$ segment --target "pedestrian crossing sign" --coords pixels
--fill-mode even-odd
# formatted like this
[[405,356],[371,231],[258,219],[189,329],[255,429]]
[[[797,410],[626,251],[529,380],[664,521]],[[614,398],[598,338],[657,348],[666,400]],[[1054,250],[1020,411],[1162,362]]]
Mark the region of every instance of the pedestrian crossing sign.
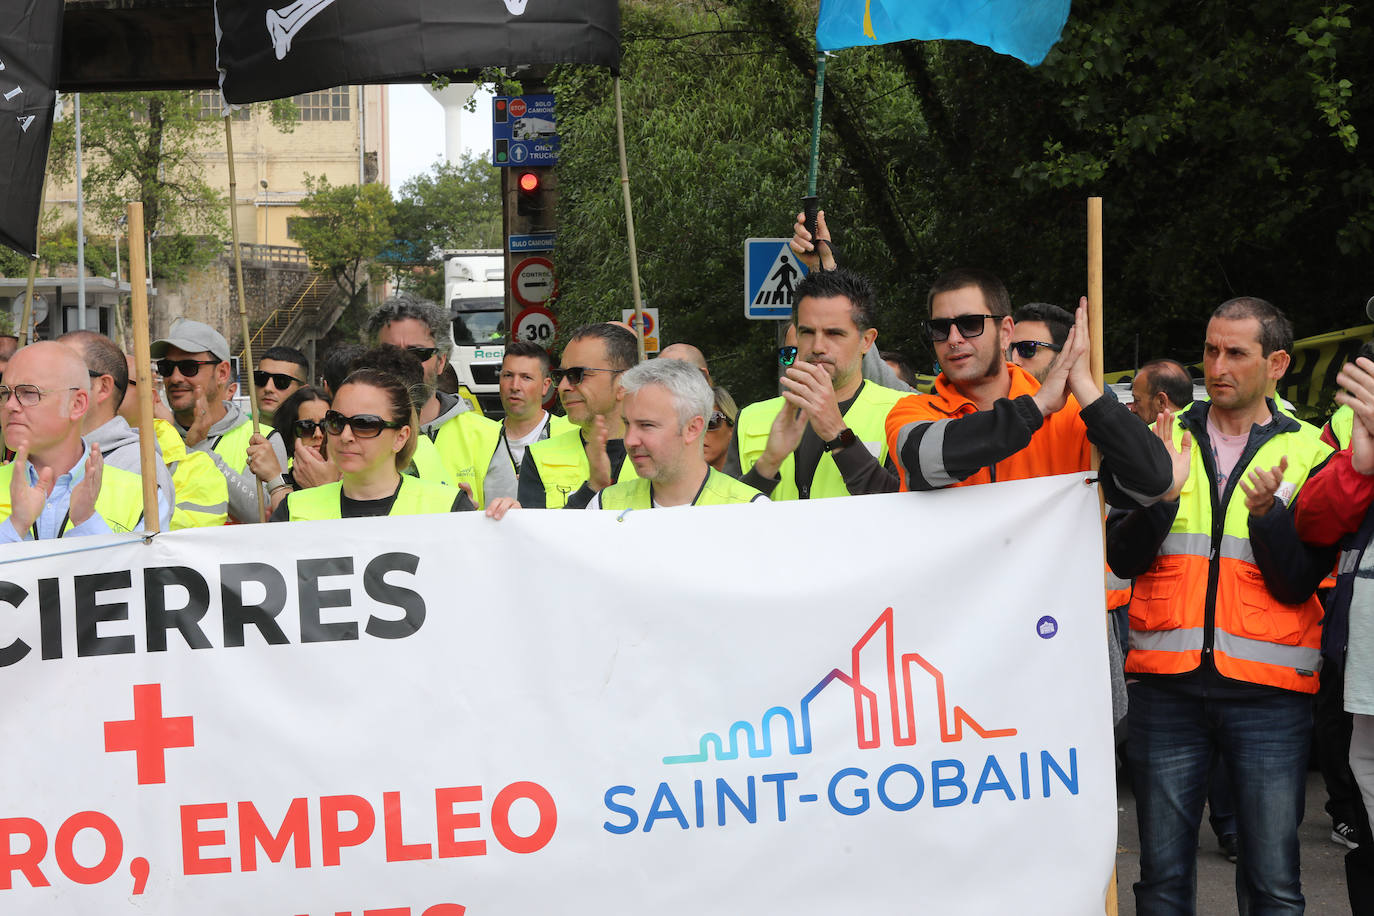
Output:
[[805,264],[801,263],[789,246],[789,239],[751,238],[744,242],[745,270],[745,313],[747,318],[758,320],[791,320],[793,307],[793,291],[798,283],[809,271]]

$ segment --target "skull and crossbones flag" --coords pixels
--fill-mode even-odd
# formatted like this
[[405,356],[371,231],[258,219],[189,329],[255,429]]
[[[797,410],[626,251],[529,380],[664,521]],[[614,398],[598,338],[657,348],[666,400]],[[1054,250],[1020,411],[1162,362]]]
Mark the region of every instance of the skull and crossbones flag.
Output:
[[619,61],[619,12],[616,0],[295,0],[215,0],[219,68],[224,99],[235,104],[273,99],[342,85],[428,80],[428,75],[488,67],[582,63],[618,68]]
[[30,257],[36,256],[38,223],[47,156],[51,136],[59,62],[63,9],[63,0],[20,0],[16,9],[8,13],[0,34],[0,242]]

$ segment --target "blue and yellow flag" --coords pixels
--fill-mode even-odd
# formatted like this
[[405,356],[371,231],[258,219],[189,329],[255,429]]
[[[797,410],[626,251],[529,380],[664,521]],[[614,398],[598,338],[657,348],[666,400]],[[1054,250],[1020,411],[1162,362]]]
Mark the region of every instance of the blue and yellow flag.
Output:
[[1017,58],[1033,66],[1039,64],[1060,36],[1070,10],[1070,0],[822,0],[816,35],[819,49],[829,50],[907,40],[957,39],[970,41]]

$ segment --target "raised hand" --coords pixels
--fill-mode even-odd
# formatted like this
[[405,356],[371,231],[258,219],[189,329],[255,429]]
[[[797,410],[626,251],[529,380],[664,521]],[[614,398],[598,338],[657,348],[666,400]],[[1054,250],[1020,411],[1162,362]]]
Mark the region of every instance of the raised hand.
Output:
[[1169,491],[1163,496],[1164,501],[1174,501],[1178,499],[1191,473],[1191,458],[1193,443],[1191,433],[1184,431],[1179,446],[1175,446],[1173,439],[1174,413],[1166,409],[1159,413],[1153,425],[1154,432],[1163,444],[1171,462],[1173,483]]
[[1252,516],[1262,517],[1272,508],[1275,496],[1283,483],[1283,474],[1287,467],[1287,459],[1284,455],[1278,465],[1267,470],[1263,468],[1254,468],[1239,484],[1245,496],[1246,505]]
[[83,479],[72,488],[69,503],[69,517],[74,526],[85,522],[94,514],[96,501],[99,494],[103,477],[103,458],[99,445],[92,443],[89,450],[89,456],[86,462]]
[[27,445],[21,445],[14,458],[10,484],[11,523],[22,539],[30,534],[33,525],[41,513],[52,490],[56,476],[50,467],[39,472],[37,485],[31,485],[28,478],[29,452]]
[[611,465],[606,448],[609,437],[609,427],[604,417],[598,415],[593,418],[593,422],[587,438],[585,449],[589,464],[589,478],[588,483],[592,490],[597,492],[613,484]]
[[[816,270],[819,265],[825,270],[835,270],[836,262],[830,242],[831,238],[825,219],[824,211],[818,211],[815,240],[805,226],[805,217],[803,213],[798,213],[795,225],[793,238],[789,241],[789,246],[799,259],[811,270]],[[817,244],[821,250],[818,255]]]
[[212,425],[208,403],[205,396],[204,389],[200,384],[194,385],[195,399],[193,409],[193,420],[184,437],[185,445],[191,447],[206,439]]

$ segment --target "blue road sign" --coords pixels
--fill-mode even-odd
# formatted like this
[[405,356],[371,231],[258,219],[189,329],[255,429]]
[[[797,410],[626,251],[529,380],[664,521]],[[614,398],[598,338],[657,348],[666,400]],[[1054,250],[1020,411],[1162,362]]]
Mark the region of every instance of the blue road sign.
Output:
[[745,316],[757,320],[790,320],[793,308],[793,291],[798,283],[809,271],[805,264],[799,261],[789,247],[789,239],[750,238],[744,242],[745,268]]
[[497,97],[493,99],[493,166],[551,166],[558,162],[559,139],[556,131],[554,96],[550,94],[509,97]]
[[555,247],[556,232],[546,232],[523,235],[509,235],[508,240],[508,249],[512,254],[531,251],[552,251]]

